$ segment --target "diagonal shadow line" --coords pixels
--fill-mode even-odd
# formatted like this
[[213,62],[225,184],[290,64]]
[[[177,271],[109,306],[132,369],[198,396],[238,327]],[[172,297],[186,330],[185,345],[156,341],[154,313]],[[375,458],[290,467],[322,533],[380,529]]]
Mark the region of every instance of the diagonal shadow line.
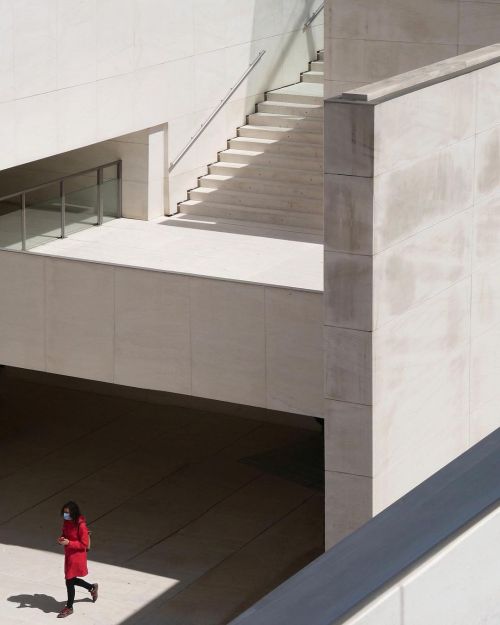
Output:
[[[245,549],[253,542],[292,515],[299,509],[313,499],[319,495],[315,493],[306,498],[262,530],[218,562],[213,566],[203,571],[202,575],[194,579],[177,590],[175,587],[171,588],[142,608],[140,612],[140,617],[136,613],[120,623],[120,625],[137,625],[137,619],[141,618],[141,624],[144,617],[148,621],[148,613],[164,606],[175,596],[189,589],[197,583],[204,576],[222,566],[229,560]],[[247,607],[244,603],[238,610],[238,612],[242,611]],[[227,618],[234,618],[235,614]],[[256,479],[263,476],[258,476]]]
[[[28,608],[28,607],[41,609],[46,608],[51,608],[51,600],[55,601],[55,599],[46,595],[18,595],[17,599],[24,598],[24,605],[21,601],[19,608]],[[149,606],[156,604],[156,600],[141,608],[141,610],[134,615],[121,622],[121,625],[135,625],[142,616],[140,615],[146,614]],[[278,58],[270,75],[272,80],[276,75],[279,67],[282,63],[292,44],[293,38],[290,37],[289,41]],[[310,0],[304,10],[304,15],[298,20],[297,25],[302,23],[304,17],[308,17],[310,7],[314,4],[314,0]],[[211,570],[221,566],[222,562],[226,560],[249,544],[247,542],[244,546],[243,544],[239,549],[210,569]],[[279,520],[281,520],[306,503],[304,500],[294,510],[290,511]],[[166,594],[168,598],[168,591],[158,599],[164,604],[169,598],[165,599]],[[273,524],[263,530],[259,535],[263,534],[280,521],[275,521]],[[309,46],[312,51],[312,39],[310,31],[308,34]],[[184,590],[195,583],[195,580],[182,589]],[[13,601],[17,598],[13,596],[7,599]],[[161,482],[170,475],[168,475],[159,480]],[[230,447],[235,441],[225,446],[226,447]],[[58,611],[61,604],[57,603]],[[252,542],[256,537],[254,536],[250,542]],[[87,598],[81,601],[89,601]],[[143,489],[147,491],[150,487]],[[180,470],[179,467],[174,473]],[[217,452],[211,455],[216,455]],[[311,498],[315,496],[312,494]],[[244,434],[240,437],[243,438]],[[106,515],[101,515],[101,517]]]
[[[188,461],[162,476],[158,481],[149,485],[143,489],[135,493],[129,498],[122,501],[121,503],[89,521],[89,524],[94,523],[110,514],[118,509],[128,501],[144,493],[153,488],[165,480],[170,479],[190,466],[200,464],[216,456],[223,451],[230,448],[240,440],[245,438],[249,434],[263,427],[262,425],[257,425],[256,427],[238,436],[229,443],[207,455],[201,460],[197,462]],[[136,554],[132,557],[135,557],[139,554]]]
[[[48,496],[36,502],[27,508],[0,522],[0,526],[6,524],[30,510],[43,503],[49,500],[53,497],[78,484],[83,481],[88,479],[121,460],[125,459],[129,456],[134,454],[141,449],[141,447],[151,440],[155,440],[154,435],[147,441],[145,441],[122,456],[116,457],[110,462],[104,464],[91,471],[90,473],[78,477],[75,481],[68,484],[59,490],[52,493]],[[80,441],[103,428],[121,420],[121,418],[117,417],[101,427],[86,433],[82,436],[72,439],[71,444]],[[41,459],[48,457],[61,451],[57,449],[49,453]],[[170,477],[168,473],[163,477]],[[92,522],[97,520],[93,518]],[[25,469],[26,465],[21,468]],[[168,434],[163,438],[167,438]]]

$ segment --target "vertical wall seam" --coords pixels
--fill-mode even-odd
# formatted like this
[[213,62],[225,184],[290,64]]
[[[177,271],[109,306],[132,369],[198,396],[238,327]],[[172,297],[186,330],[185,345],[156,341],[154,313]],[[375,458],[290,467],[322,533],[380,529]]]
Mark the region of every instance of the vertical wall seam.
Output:
[[264,383],[265,403],[265,407],[269,409],[270,408],[269,395],[268,372],[268,310],[267,293],[268,289],[264,285],[263,290],[264,324]]
[[116,313],[117,309],[116,302],[116,267],[112,267],[112,289],[113,311],[113,322],[112,345],[112,382],[116,384],[116,334],[117,330],[116,323]]
[[405,625],[405,596],[404,587],[405,586],[401,585],[399,590],[400,596],[400,625]]
[[470,274],[469,299],[469,335],[468,358],[468,409],[467,448],[471,445],[472,398],[471,386],[472,376],[472,336],[473,314],[473,292],[474,270],[473,263],[475,243],[476,238],[475,235],[476,191],[476,169],[477,137],[478,133],[477,122],[478,73],[474,73],[474,101],[473,105],[474,123],[474,140],[472,190],[472,214],[471,233],[470,256]]
[[371,188],[371,283],[371,322],[370,355],[371,363],[370,372],[371,376],[370,385],[370,403],[371,409],[370,422],[371,430],[370,434],[371,448],[371,511],[372,517],[375,509],[375,460],[376,456],[375,441],[375,426],[374,419],[375,415],[374,402],[375,395],[376,365],[375,332],[377,323],[376,314],[377,309],[375,273],[375,262],[377,254],[375,247],[376,207],[376,180],[377,176],[375,172],[376,168],[375,158],[376,152],[376,137],[375,130],[376,126],[377,106],[373,106],[373,112],[372,135],[371,140],[373,151],[373,170]]
[[193,395],[193,369],[194,365],[193,352],[192,322],[192,284],[194,279],[190,276],[188,279],[188,287],[187,291],[188,299],[188,314],[187,312],[188,320],[188,331],[189,353],[189,384],[190,394]]
[[42,257],[43,290],[42,303],[43,325],[43,340],[44,360],[43,358],[44,366],[44,370],[48,373],[48,346],[47,327],[48,323],[47,290],[48,287],[47,282],[47,263],[49,259],[45,257]]

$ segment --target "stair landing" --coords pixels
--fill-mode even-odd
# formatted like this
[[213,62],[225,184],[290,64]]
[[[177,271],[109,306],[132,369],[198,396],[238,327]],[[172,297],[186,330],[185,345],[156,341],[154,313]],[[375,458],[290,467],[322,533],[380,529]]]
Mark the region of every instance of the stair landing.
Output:
[[264,224],[185,215],[176,219],[162,218],[148,222],[129,219],[116,219],[101,226],[76,233],[63,240],[59,240],[34,248],[33,253],[196,276],[319,292],[323,292],[323,239],[316,233],[306,233],[303,229],[285,228]]
[[66,239],[37,247],[36,253],[175,273],[319,292],[323,290],[323,63],[321,52],[300,77],[300,82],[267,92],[266,97],[247,118],[247,123],[238,129],[237,136],[229,140],[227,149],[219,153],[218,161],[210,164],[206,175],[200,178],[198,187],[189,191],[187,200],[179,204],[179,214],[147,222],[124,219],[114,220],[99,228],[82,231]]

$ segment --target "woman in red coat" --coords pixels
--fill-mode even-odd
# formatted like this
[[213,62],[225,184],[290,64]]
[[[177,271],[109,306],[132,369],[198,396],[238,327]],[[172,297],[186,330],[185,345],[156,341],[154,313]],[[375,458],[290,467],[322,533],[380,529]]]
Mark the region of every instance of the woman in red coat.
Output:
[[89,544],[89,534],[85,519],[76,503],[71,501],[62,506],[61,514],[64,519],[61,535],[58,540],[60,545],[64,545],[65,559],[64,565],[68,600],[66,605],[58,615],[58,618],[63,618],[72,614],[75,595],[75,586],[81,586],[90,592],[93,602],[98,599],[98,584],[90,584],[79,577],[88,575],[87,562],[87,551]]

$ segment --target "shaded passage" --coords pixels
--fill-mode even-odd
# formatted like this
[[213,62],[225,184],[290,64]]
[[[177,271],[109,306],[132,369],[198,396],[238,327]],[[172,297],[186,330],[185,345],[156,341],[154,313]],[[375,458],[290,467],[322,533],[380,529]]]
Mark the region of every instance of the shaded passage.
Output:
[[[100,582],[101,598],[94,606],[84,591],[78,589],[72,623],[147,624],[222,625],[321,553],[323,548],[323,493],[316,483],[305,484],[303,477],[316,474],[306,459],[313,445],[317,445],[319,433],[237,417],[164,406],[53,387],[20,379],[14,370],[4,369],[0,376],[0,551],[2,559],[0,617],[2,625],[49,622],[65,600],[61,549],[54,543],[60,528],[58,513],[61,503],[72,497],[80,503],[94,534],[89,560],[90,580]],[[275,471],[285,458],[291,458],[287,471]],[[293,460],[302,446],[305,452],[293,467]],[[277,465],[261,459],[271,458],[276,449]]]

